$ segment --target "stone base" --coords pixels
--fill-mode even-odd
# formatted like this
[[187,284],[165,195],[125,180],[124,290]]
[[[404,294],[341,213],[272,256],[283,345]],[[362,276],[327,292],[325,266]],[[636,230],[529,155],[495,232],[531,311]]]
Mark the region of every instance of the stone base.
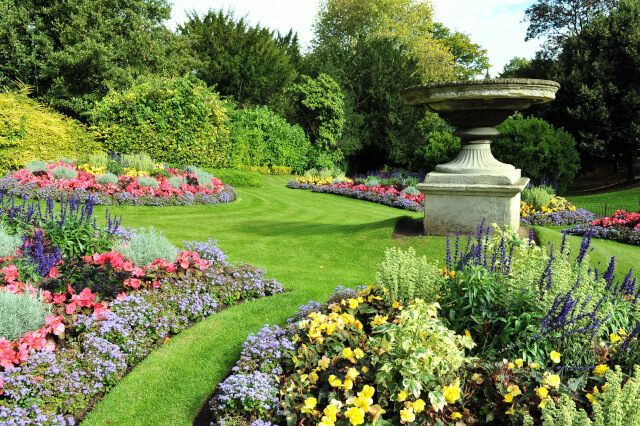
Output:
[[[454,234],[457,228],[461,234],[467,234],[471,231],[474,232],[484,219],[486,227],[492,223],[496,223],[501,227],[508,225],[517,232],[520,222],[520,194],[529,182],[529,178],[524,177],[520,178],[513,184],[461,183],[451,183],[441,182],[446,179],[438,179],[439,183],[431,183],[428,176],[424,183],[417,185],[417,189],[425,195],[425,210],[424,229],[426,235],[441,235]],[[451,180],[455,180],[455,175],[449,175]]]

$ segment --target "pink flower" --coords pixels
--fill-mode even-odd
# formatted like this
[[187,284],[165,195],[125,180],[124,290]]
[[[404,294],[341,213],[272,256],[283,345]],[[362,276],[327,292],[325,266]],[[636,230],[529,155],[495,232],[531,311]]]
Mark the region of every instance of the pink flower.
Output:
[[47,352],[53,352],[55,349],[55,343],[52,341],[47,341],[47,343],[45,344],[43,349]]
[[4,394],[3,393],[2,388],[4,386],[4,382],[3,379],[0,378],[0,395]]
[[88,288],[84,288],[80,294],[76,295],[74,295],[73,300],[81,306],[84,307],[90,307],[93,302],[96,296],[96,294],[92,294],[90,289]]
[[92,315],[94,318],[99,319],[105,319],[105,313],[110,312],[111,310],[107,308],[106,304],[104,305],[100,303],[94,305],[94,311]]
[[59,273],[56,267],[54,265],[49,272],[48,277],[53,278],[55,278],[59,276]]
[[66,306],[65,311],[68,315],[72,315],[76,310],[76,304],[73,302]]
[[126,298],[126,294],[124,291],[122,292],[116,296],[116,299],[119,301],[124,301]]
[[66,301],[66,297],[67,298],[65,294],[59,293],[61,294],[54,294],[53,297],[53,303],[56,304],[60,304]]
[[132,275],[136,277],[141,277],[145,275],[145,274],[144,270],[139,267],[135,267],[132,272]]
[[152,282],[153,288],[158,288],[160,287],[160,283],[158,281],[154,281]]
[[140,285],[140,280],[135,278],[131,278],[133,279],[129,279],[126,283],[134,289],[138,289]]
[[56,317],[52,315],[48,315],[45,319],[45,323],[47,328],[52,331],[54,335],[59,335],[63,334],[65,330],[65,326],[62,321],[63,320],[61,316]]

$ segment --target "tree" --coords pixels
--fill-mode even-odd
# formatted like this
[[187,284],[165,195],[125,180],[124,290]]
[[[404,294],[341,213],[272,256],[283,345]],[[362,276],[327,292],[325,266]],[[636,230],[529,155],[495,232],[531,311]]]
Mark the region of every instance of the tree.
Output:
[[524,20],[529,22],[525,40],[526,41],[536,38],[549,37],[551,44],[550,49],[556,51],[563,40],[579,33],[581,29],[602,13],[607,14],[616,6],[619,0],[537,0],[537,2],[525,10]]
[[201,19],[194,10],[187,15],[188,19],[186,23],[178,27],[179,32],[193,41],[196,54],[202,63],[195,67],[195,75],[211,86],[216,84],[216,89],[224,96],[230,96],[240,103],[262,104],[278,109],[284,88],[288,87],[297,76],[296,66],[300,59],[297,36],[291,32],[283,37],[259,26],[252,27],[247,25],[244,18],[236,20],[232,12],[226,14],[221,10],[217,12],[210,10]]
[[448,51],[453,55],[454,69],[457,78],[461,80],[466,80],[471,79],[487,71],[490,67],[486,49],[482,49],[478,44],[472,43],[468,35],[457,31],[453,32],[441,23],[434,23],[433,36],[436,40],[440,40]]
[[499,78],[516,78],[520,77],[519,72],[529,66],[531,60],[521,57],[514,56],[508,63],[504,65],[502,72],[499,74]]
[[577,35],[566,40],[559,60],[561,89],[558,93],[556,103],[567,112],[567,128],[578,138],[580,150],[595,156],[617,160],[624,159],[627,167],[627,178],[634,178],[633,164],[640,146],[640,4],[636,1],[623,1],[607,16],[602,16],[585,25]]
[[37,93],[57,109],[71,116],[85,120],[95,101],[99,100],[111,89],[123,89],[129,86],[138,75],[153,73],[170,76],[180,74],[190,70],[193,62],[189,54],[189,48],[182,39],[171,33],[162,23],[170,17],[170,6],[166,0],[69,0],[62,2],[34,0],[1,0],[2,10],[8,14],[0,19],[0,51],[4,54],[0,70],[0,80],[3,84],[18,79],[33,84],[37,82]]

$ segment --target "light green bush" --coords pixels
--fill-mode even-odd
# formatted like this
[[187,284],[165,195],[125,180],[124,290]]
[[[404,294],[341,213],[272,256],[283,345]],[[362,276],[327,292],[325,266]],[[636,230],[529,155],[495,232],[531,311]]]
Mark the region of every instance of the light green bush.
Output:
[[217,167],[226,167],[229,154],[228,121],[226,103],[220,100],[218,94],[207,88],[205,83],[193,77],[169,78],[149,75],[139,77],[133,85],[124,92],[112,91],[97,104],[92,114],[91,129],[105,149],[124,154],[145,152],[160,162],[202,165]]
[[132,168],[138,171],[152,172],[155,167],[155,162],[148,154],[144,153],[140,153],[138,154],[126,154],[122,155],[120,163],[121,162],[125,168],[126,167]]
[[20,235],[13,235],[8,225],[4,222],[0,222],[0,257],[15,255],[15,249],[23,244],[22,239]]
[[96,182],[102,185],[107,184],[118,184],[118,176],[112,173],[107,172],[107,173],[100,175],[96,176]]
[[263,183],[262,176],[257,172],[233,169],[217,169],[205,168],[204,170],[211,173],[225,184],[234,187],[261,187]]
[[200,186],[212,189],[213,185],[211,181],[215,176],[214,175],[199,168],[194,166],[189,166],[188,169],[195,175],[198,180]]
[[37,160],[32,160],[25,165],[26,168],[32,173],[36,171],[47,171],[48,169],[47,164],[45,161]]
[[552,199],[552,195],[546,189],[546,187],[538,187],[536,186],[529,189],[523,190],[521,196],[521,200],[531,205],[535,210],[540,211],[544,207],[548,207]]
[[139,266],[143,266],[151,264],[156,259],[163,259],[170,262],[175,262],[177,258],[177,249],[161,232],[156,230],[152,227],[146,228],[143,227],[135,231],[129,241],[118,246],[115,250]]
[[143,187],[151,187],[156,189],[160,187],[159,186],[158,182],[155,178],[151,177],[146,177],[142,176],[137,178],[137,180],[138,186]]
[[99,149],[99,145],[83,126],[79,124],[74,120],[56,112],[28,96],[32,88],[25,87],[17,91],[0,91],[0,173],[25,167],[26,163],[35,159],[56,159],[64,157],[76,157],[80,154]]
[[186,178],[174,176],[175,177],[172,177],[168,178],[168,182],[172,187],[176,189],[180,189],[181,188],[181,184],[186,184],[187,182]]
[[75,179],[77,176],[77,172],[74,170],[70,168],[62,166],[59,166],[52,169],[51,172],[54,178],[59,179]]
[[428,302],[433,302],[437,293],[440,289],[440,275],[436,263],[429,262],[425,256],[420,257],[416,256],[415,250],[411,247],[405,252],[398,248],[393,247],[385,249],[385,258],[376,274],[376,280],[379,285],[388,289],[393,299],[407,302],[419,297]]
[[22,336],[27,332],[37,330],[44,325],[46,316],[50,314],[50,310],[49,305],[45,305],[40,296],[32,297],[28,294],[15,294],[0,288],[0,314],[0,337],[4,337],[10,341]]
[[597,403],[592,404],[593,412],[591,420],[583,408],[577,410],[574,401],[566,395],[561,396],[556,405],[550,397],[542,410],[542,426],[586,426],[590,425],[605,426],[640,426],[640,383],[639,379],[640,373],[640,368],[636,365],[634,369],[634,377],[630,378],[622,387],[623,376],[620,367],[616,366],[615,371],[610,369],[605,373],[606,383],[606,391],[596,394]]
[[89,164],[90,167],[94,168],[98,168],[107,167],[108,163],[109,163],[110,159],[107,153],[103,151],[93,152],[88,154],[80,160],[84,163]]
[[402,192],[407,195],[411,195],[411,194],[415,195],[419,195],[420,193],[419,189],[418,191],[414,186],[409,186],[405,188],[404,188]]
[[376,186],[380,185],[380,181],[377,178],[370,176],[365,180],[365,186],[370,187],[376,187]]

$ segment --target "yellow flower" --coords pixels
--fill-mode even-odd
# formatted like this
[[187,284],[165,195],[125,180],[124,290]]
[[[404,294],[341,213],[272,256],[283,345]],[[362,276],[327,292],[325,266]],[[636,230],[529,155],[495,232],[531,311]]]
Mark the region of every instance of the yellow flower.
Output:
[[326,416],[323,416],[321,422],[317,424],[319,425],[317,426],[335,426],[335,425],[334,421],[333,421]]
[[513,406],[510,409],[505,412],[506,414],[510,415],[514,415],[515,413]]
[[313,412],[315,407],[317,403],[317,399],[312,397],[305,400],[305,403],[301,410],[302,413],[309,413]]
[[347,359],[351,360],[349,359],[353,358],[353,352],[351,348],[347,347],[343,349],[342,354],[341,354],[343,358]]
[[330,420],[333,422],[337,421],[336,420],[336,416],[339,408],[332,404],[326,407],[323,411],[324,415]]
[[409,409],[401,410],[400,413],[402,422],[413,422],[415,419],[415,415],[412,408],[407,408]]
[[446,402],[452,404],[456,402],[460,398],[460,394],[459,381],[456,381],[455,383],[448,386],[444,386],[442,389],[443,396],[445,397]]
[[513,401],[513,395],[510,393],[509,393],[504,396],[504,402],[505,402],[509,403]]
[[522,359],[516,359],[515,362],[518,367],[522,368],[523,366],[524,360]]
[[510,385],[509,387],[508,385],[507,391],[514,396],[514,397],[523,394],[517,385]]
[[365,354],[364,353],[360,348],[356,348],[354,351],[354,355],[356,359],[360,359],[364,357]]
[[328,379],[329,384],[333,387],[337,388],[342,386],[342,381],[339,379],[334,375],[330,375]]
[[543,382],[548,385],[552,387],[556,388],[559,386],[560,382],[560,377],[557,375],[548,375],[548,376],[544,378]]
[[546,404],[547,399],[543,399],[538,406],[542,409]]
[[555,363],[559,363],[560,361],[561,354],[559,352],[555,351],[551,351],[550,356],[551,360]]
[[610,337],[611,342],[615,343],[621,340],[620,336],[614,333],[612,333],[611,332]]
[[359,372],[354,368],[349,368],[347,371],[346,378],[350,380],[354,380],[359,374]]
[[598,365],[594,370],[594,374],[599,377],[603,377],[605,373],[609,368],[607,365],[601,364],[602,365]]
[[407,392],[403,390],[404,391],[399,392],[397,397],[399,402],[401,402],[405,401],[408,396],[408,394]]
[[536,395],[543,399],[547,397],[548,393],[548,391],[547,389],[543,387],[540,387],[536,389]]
[[451,419],[455,420],[459,419],[463,417],[463,415],[456,411],[452,413],[451,412],[450,418],[451,416]]
[[372,387],[368,385],[365,385],[362,390],[358,395],[364,398],[372,398],[375,392],[375,389]]
[[597,401],[593,395],[594,394],[588,393],[586,396],[587,398],[592,404],[597,403]]
[[394,309],[398,309],[400,305],[398,302],[399,301],[394,301],[392,305],[392,306]]
[[358,300],[354,299],[349,299],[349,308],[352,309],[356,309],[358,305]]
[[312,372],[309,374],[309,378],[312,384],[316,384],[319,378],[318,374],[316,372]]
[[470,338],[472,338],[471,334],[470,334],[469,330],[465,329],[465,335]]
[[371,398],[367,398],[359,397],[353,401],[354,406],[358,407],[362,409],[366,412],[368,412],[369,408],[373,401]]
[[362,368],[362,372],[365,373],[369,372],[368,371],[368,367],[364,366]]
[[343,384],[343,388],[346,390],[351,390],[353,387],[353,383],[351,379],[345,379],[344,383]]
[[323,371],[327,369],[330,361],[326,356],[323,356],[318,362],[318,367]]
[[364,414],[365,414],[363,410],[357,407],[351,407],[346,413],[346,415],[352,425],[359,425],[364,423]]
[[419,399],[414,402],[413,401],[412,408],[414,409],[415,413],[419,413],[423,411],[424,411],[426,404],[422,399]]
[[532,362],[528,364],[529,366],[530,367],[537,370],[538,369],[540,368],[538,364],[534,362]]

